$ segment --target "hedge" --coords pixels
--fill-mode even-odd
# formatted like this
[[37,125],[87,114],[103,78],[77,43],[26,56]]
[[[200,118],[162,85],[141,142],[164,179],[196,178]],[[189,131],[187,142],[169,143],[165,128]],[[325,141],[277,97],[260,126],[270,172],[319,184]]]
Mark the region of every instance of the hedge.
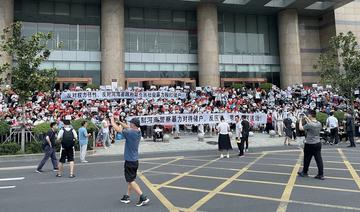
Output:
[[28,154],[32,154],[39,153],[43,152],[42,147],[42,142],[36,141],[34,141],[26,145],[25,150],[26,153]]
[[316,119],[324,126],[326,125],[326,121],[328,117],[328,116],[327,114],[322,112],[318,112],[316,115]]
[[261,85],[260,83],[260,88],[266,91],[267,92],[271,90],[273,86],[273,84],[271,83],[262,83]]
[[12,155],[16,154],[20,151],[21,147],[19,144],[12,142],[14,143],[8,143],[0,144],[0,155]]
[[4,120],[0,120],[0,136],[2,136],[8,134],[10,131],[10,125]]
[[40,136],[38,135],[43,135],[47,133],[50,129],[50,122],[44,122],[46,123],[42,123],[35,126],[34,127],[32,130],[34,134]]

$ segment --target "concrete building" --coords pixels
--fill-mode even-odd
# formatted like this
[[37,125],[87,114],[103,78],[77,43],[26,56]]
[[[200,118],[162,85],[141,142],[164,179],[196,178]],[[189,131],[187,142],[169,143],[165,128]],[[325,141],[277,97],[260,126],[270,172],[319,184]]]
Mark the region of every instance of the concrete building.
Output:
[[[115,81],[121,87],[132,86],[169,85],[229,86],[234,83],[247,83],[254,84],[270,82],[284,87],[295,84],[312,84],[320,79],[313,67],[320,53],[326,50],[329,38],[337,33],[352,30],[360,39],[360,0],[328,0],[324,1],[310,0],[153,0],[149,1],[129,0],[0,0],[0,29],[14,21],[23,21],[23,35],[28,36],[36,32],[54,32],[54,40],[48,44],[53,51],[49,60],[43,64],[44,68],[55,67],[58,71],[59,86],[65,88],[72,84],[86,84],[90,83],[108,85]],[[11,57],[1,54],[1,61],[11,61]],[[62,49],[55,48],[59,42],[63,43]]]

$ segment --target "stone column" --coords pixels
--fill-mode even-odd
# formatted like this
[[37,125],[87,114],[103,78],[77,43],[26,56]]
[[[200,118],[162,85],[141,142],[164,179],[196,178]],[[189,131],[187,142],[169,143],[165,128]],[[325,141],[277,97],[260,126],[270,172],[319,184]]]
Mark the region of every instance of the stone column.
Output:
[[295,84],[302,84],[302,75],[301,64],[300,47],[299,36],[298,19],[298,15],[296,9],[286,9],[278,14],[279,41],[279,48],[281,68],[280,76],[281,85],[282,89]]
[[[14,0],[0,0],[0,35],[3,34],[3,30],[4,28],[9,26],[13,23],[14,15]],[[11,66],[12,62],[12,57],[8,55],[4,52],[0,51],[0,64],[9,63]],[[9,72],[5,72],[7,73],[3,73],[0,77],[4,80],[7,76]]]
[[101,55],[101,74],[102,78],[101,83],[104,85],[111,85],[112,80],[117,80],[119,86],[125,88],[124,56],[124,0],[102,0],[101,3]]
[[197,8],[197,16],[198,56],[199,78],[199,86],[205,86],[220,87],[219,59],[218,38],[218,23],[217,8],[214,3],[200,3]]

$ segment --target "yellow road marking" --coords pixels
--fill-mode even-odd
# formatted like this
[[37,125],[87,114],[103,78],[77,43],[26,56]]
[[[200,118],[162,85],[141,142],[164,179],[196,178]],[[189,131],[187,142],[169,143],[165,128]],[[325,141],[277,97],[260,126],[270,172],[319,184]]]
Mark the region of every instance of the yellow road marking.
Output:
[[359,189],[360,189],[360,180],[359,176],[356,171],[352,166],[350,162],[346,159],[348,158],[346,157],[341,149],[338,149],[338,151],[342,158],[347,168],[351,174],[353,178]]
[[236,174],[229,178],[224,182],[201,199],[189,208],[189,211],[195,211],[198,209],[212,198],[219,192],[240,176],[255,163],[266,155],[266,153],[265,153],[261,155],[256,159],[243,168],[238,172]]
[[172,204],[162,193],[157,190],[145,176],[140,173],[139,176],[140,178],[144,183],[154,194],[166,208],[170,211],[174,211],[175,212],[180,210]]
[[[294,203],[298,204],[307,205],[317,206],[331,208],[335,208],[339,209],[356,211],[360,211],[360,208],[346,206],[338,205],[333,205],[320,203],[308,202],[292,200],[287,201],[290,203]],[[280,202],[283,201],[279,198],[276,198],[261,196],[254,195],[242,194],[226,192],[218,192],[218,194],[229,196],[241,197],[253,199],[266,200],[271,201]],[[168,188],[174,189],[191,191],[198,192],[207,193],[211,192],[210,190],[193,188],[174,186],[173,186],[168,185],[163,187]],[[187,210],[185,209],[180,209],[183,210]]]
[[316,189],[326,190],[335,191],[340,191],[347,192],[360,193],[360,190],[343,189],[339,188],[323,187],[309,185],[297,184],[296,183],[295,187],[307,188]]
[[284,212],[287,210],[288,202],[290,199],[291,194],[296,181],[297,173],[298,172],[301,165],[301,159],[302,154],[300,154],[296,164],[292,171],[291,175],[287,184],[282,195],[280,204],[279,205],[277,209],[277,212]]
[[220,159],[218,158],[215,159],[210,161],[202,165],[190,170],[187,172],[183,173],[180,175],[159,185],[155,188],[159,189],[164,186],[167,185],[168,185],[188,175],[193,172],[206,166],[212,163],[217,161],[218,160]]
[[145,173],[155,169],[159,168],[163,166],[168,165],[172,163],[180,160],[184,158],[185,157],[181,157],[177,158],[166,163],[161,164],[151,168],[147,169],[143,171],[141,171],[141,173]]

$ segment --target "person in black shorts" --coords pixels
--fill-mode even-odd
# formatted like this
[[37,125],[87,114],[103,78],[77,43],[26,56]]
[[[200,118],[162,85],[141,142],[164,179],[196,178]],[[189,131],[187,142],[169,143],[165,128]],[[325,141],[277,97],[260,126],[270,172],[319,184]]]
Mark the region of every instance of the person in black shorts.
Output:
[[70,164],[70,173],[69,178],[74,178],[75,177],[74,172],[74,154],[75,150],[74,149],[75,141],[77,138],[77,134],[75,130],[70,126],[70,120],[64,120],[64,128],[60,130],[58,135],[57,140],[61,140],[61,145],[59,165],[59,170],[57,175],[56,176],[61,178],[63,169],[63,164],[66,163],[66,159]]
[[126,140],[125,139],[124,157],[125,161],[124,166],[124,171],[125,179],[128,184],[127,194],[122,197],[121,202],[125,203],[127,204],[131,202],[130,197],[131,192],[134,191],[139,196],[139,200],[136,206],[142,206],[148,204],[150,200],[145,196],[139,186],[135,181],[137,175],[137,171],[139,166],[138,157],[139,159],[138,152],[139,145],[141,138],[141,132],[139,128],[140,126],[140,120],[137,118],[133,118],[130,122],[130,126],[124,123],[120,122],[120,126],[116,124],[113,117],[110,117],[111,124],[116,131],[122,133]]

